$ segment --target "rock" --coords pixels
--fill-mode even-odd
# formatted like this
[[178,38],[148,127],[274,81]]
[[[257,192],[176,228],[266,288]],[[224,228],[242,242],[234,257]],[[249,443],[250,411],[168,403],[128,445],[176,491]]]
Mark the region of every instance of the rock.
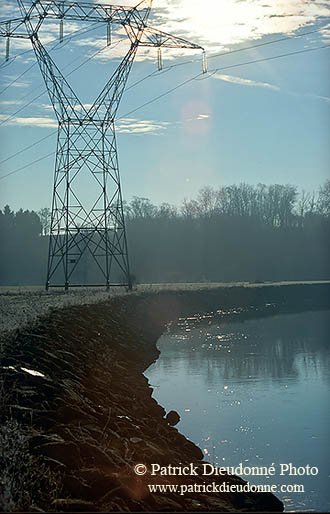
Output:
[[168,461],[168,452],[161,447],[149,441],[146,441],[145,443],[147,448],[150,449],[151,454],[155,457],[157,456],[157,463],[158,461],[160,456],[163,459],[167,459]]
[[165,419],[171,426],[175,426],[180,420],[180,416],[179,415],[176,411],[172,410],[166,415]]
[[188,451],[191,456],[195,459],[202,460],[204,456],[202,452],[199,447],[198,447],[193,443],[190,441],[188,439],[184,445],[184,449]]
[[274,495],[268,492],[262,493],[264,494],[256,493],[252,496],[256,503],[254,509],[260,511],[283,512],[283,503]]
[[[175,448],[180,453],[188,454],[191,459],[202,460],[204,456],[202,452],[199,447],[198,447],[192,442],[180,433],[176,431],[177,432],[173,432],[171,439],[171,446]],[[174,431],[177,429],[173,429]]]

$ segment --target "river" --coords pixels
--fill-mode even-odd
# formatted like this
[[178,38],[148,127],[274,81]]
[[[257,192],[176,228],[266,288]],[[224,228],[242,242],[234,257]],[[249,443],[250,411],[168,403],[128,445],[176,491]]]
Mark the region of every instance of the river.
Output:
[[[265,317],[245,318],[243,314],[221,312],[183,319],[172,325],[157,342],[162,355],[145,373],[154,390],[154,397],[167,410],[176,410],[182,417],[176,428],[203,449],[205,460],[218,467],[242,465],[247,473],[241,477],[253,484],[276,484],[276,494],[284,503],[286,511],[312,511],[325,512],[330,510],[329,400],[330,366],[329,340],[330,336],[330,311],[310,311],[296,314],[281,314]],[[252,467],[272,467],[276,472],[269,476],[246,476]]]

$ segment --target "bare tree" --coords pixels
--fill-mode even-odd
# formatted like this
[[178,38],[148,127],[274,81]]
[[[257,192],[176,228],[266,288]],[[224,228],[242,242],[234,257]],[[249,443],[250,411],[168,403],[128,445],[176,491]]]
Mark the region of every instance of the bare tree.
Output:
[[200,190],[197,199],[197,211],[199,216],[208,217],[212,216],[219,211],[220,201],[220,197],[219,192],[215,190],[211,187],[207,186]]
[[304,225],[304,221],[306,217],[315,214],[316,210],[316,206],[315,193],[313,192],[307,192],[304,190],[302,190],[298,198],[296,206],[296,210],[298,222],[298,226],[302,227]]
[[320,214],[327,217],[330,217],[330,179],[327,179],[325,183],[320,187],[319,192],[319,196],[317,204],[317,209]]
[[199,209],[198,202],[195,200],[187,200],[186,197],[183,201],[181,208],[181,213],[184,219],[185,218],[195,218],[197,217],[199,213]]
[[132,201],[127,206],[125,210],[127,214],[130,219],[146,218],[150,218],[155,217],[157,211],[157,207],[151,203],[151,201],[147,198],[134,196]]
[[44,235],[48,235],[50,230],[51,214],[51,212],[49,208],[45,207],[41,209],[40,209],[37,214],[38,214],[42,227],[42,234]]
[[176,218],[178,215],[178,211],[176,207],[175,206],[165,202],[161,204],[157,210],[157,217],[161,219],[165,219],[167,220]]

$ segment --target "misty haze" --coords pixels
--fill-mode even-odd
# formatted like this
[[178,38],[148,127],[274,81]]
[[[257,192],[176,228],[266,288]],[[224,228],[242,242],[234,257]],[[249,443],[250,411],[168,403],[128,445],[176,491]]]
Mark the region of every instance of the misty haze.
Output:
[[329,415],[330,351],[330,151],[329,82],[330,4],[323,0],[127,0],[123,5],[102,0],[7,0],[0,2],[0,512],[300,512],[330,512]]

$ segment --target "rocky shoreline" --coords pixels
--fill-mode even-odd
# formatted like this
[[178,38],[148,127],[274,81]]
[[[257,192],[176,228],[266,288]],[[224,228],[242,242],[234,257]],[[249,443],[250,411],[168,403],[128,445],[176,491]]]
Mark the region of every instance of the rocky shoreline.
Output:
[[[283,504],[271,493],[185,493],[150,493],[147,484],[173,484],[212,483],[215,477],[180,477],[176,476],[152,477],[149,472],[142,476],[134,474],[134,465],[157,463],[163,466],[192,464],[200,467],[203,453],[166,421],[164,409],[151,397],[152,390],[142,373],[158,356],[156,342],[167,322],[182,316],[225,309],[236,317],[244,307],[245,316],[269,315],[277,311],[329,307],[329,284],[296,286],[243,288],[216,288],[211,290],[140,293],[115,297],[102,303],[74,306],[56,310],[33,325],[17,331],[3,342],[0,397],[2,450],[1,455],[0,505],[3,511],[134,512],[220,511],[224,512],[267,511],[283,511]],[[246,483],[238,477],[226,476],[225,481],[233,484]]]

